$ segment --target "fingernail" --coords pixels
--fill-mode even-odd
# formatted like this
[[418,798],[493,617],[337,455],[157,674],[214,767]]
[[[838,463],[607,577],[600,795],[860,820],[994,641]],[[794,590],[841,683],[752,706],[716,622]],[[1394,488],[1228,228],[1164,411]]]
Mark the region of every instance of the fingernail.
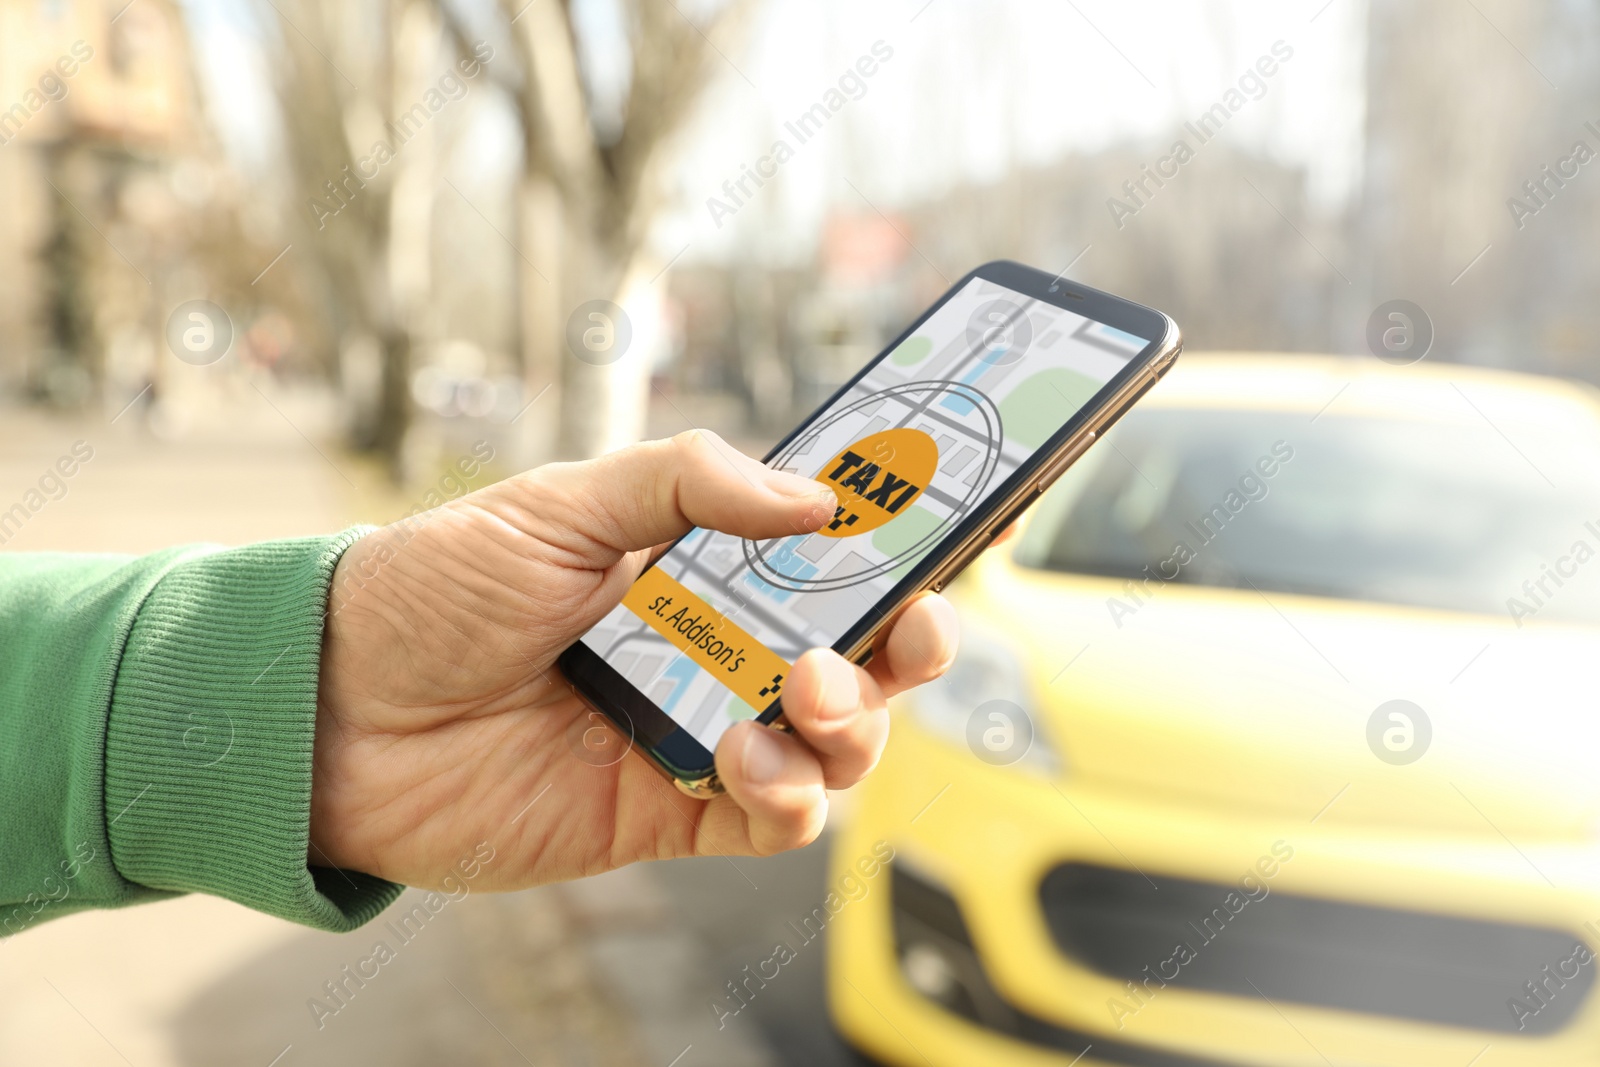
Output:
[[749,782],[760,785],[774,781],[782,772],[785,762],[785,754],[781,743],[765,726],[756,726],[748,731],[742,752],[741,763],[744,775]]
[[818,529],[833,517],[838,507],[837,498],[831,490],[823,490],[813,501],[803,521],[804,528],[813,531]]
[[860,709],[861,701],[860,683],[853,665],[841,657],[834,655],[821,657],[820,671],[821,677],[818,718],[825,721],[840,721],[853,715]]

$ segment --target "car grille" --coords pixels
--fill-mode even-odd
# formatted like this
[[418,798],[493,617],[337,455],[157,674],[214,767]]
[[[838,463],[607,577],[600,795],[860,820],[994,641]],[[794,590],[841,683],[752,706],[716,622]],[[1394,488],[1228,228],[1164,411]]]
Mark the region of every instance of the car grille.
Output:
[[932,1002],[976,1025],[1017,1041],[1062,1053],[1062,1062],[1078,1063],[1092,1048],[1094,1062],[1132,1067],[1240,1067],[1235,1064],[1193,1053],[1117,1039],[1101,1033],[1064,1027],[1033,1014],[1007,1001],[995,988],[975,948],[959,904],[942,885],[907,869],[898,858],[891,867],[894,948],[904,973],[909,952],[935,952],[942,960],[951,982]]
[[[1594,985],[1595,962],[1569,963],[1583,939],[1561,930],[1339,902],[1272,891],[1247,903],[1240,887],[1075,863],[1057,866],[1043,880],[1040,893],[1044,916],[1061,952],[1090,969],[1117,980],[1310,1005],[1483,1030],[1532,1035],[1556,1031],[1572,1019]],[[1178,946],[1187,946],[1191,958],[1179,964]]]

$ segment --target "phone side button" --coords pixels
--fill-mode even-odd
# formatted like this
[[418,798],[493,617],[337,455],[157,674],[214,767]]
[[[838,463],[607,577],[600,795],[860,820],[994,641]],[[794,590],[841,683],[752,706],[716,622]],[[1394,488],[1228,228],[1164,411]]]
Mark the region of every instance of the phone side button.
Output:
[[1080,441],[1055,461],[1040,477],[1036,485],[1036,492],[1042,493],[1074,462],[1097,440],[1097,432],[1091,431]]
[[988,534],[963,551],[960,556],[950,562],[943,571],[928,587],[932,592],[939,593],[956,579],[989,545],[997,530],[991,530]]

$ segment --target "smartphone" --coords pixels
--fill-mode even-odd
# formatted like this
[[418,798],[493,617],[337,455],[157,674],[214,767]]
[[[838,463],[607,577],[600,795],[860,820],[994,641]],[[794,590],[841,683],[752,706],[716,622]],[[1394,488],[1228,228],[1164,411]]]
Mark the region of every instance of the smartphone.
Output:
[[806,649],[824,645],[861,664],[870,660],[876,638],[902,605],[923,590],[941,590],[1168,370],[1182,348],[1179,329],[1165,314],[1015,262],[983,264],[962,279],[765,457],[767,465],[815,478],[833,490],[838,504],[832,520],[814,533],[755,542],[700,528],[687,533],[642,574],[617,607],[559,656],[558,664],[577,694],[614,724],[639,749],[684,792],[704,798],[720,792],[712,755],[723,732],[745,718],[782,728],[782,693],[791,665]]

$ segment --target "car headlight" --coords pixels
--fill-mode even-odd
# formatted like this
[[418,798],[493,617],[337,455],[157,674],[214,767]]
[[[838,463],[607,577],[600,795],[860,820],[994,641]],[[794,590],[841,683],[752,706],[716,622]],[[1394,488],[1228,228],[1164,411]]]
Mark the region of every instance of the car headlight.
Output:
[[977,759],[994,766],[1017,766],[1052,777],[1062,772],[1062,761],[1048,740],[1026,674],[1025,665],[997,635],[963,621],[959,653],[943,680],[919,687],[909,698],[913,716],[922,727],[968,749]]

